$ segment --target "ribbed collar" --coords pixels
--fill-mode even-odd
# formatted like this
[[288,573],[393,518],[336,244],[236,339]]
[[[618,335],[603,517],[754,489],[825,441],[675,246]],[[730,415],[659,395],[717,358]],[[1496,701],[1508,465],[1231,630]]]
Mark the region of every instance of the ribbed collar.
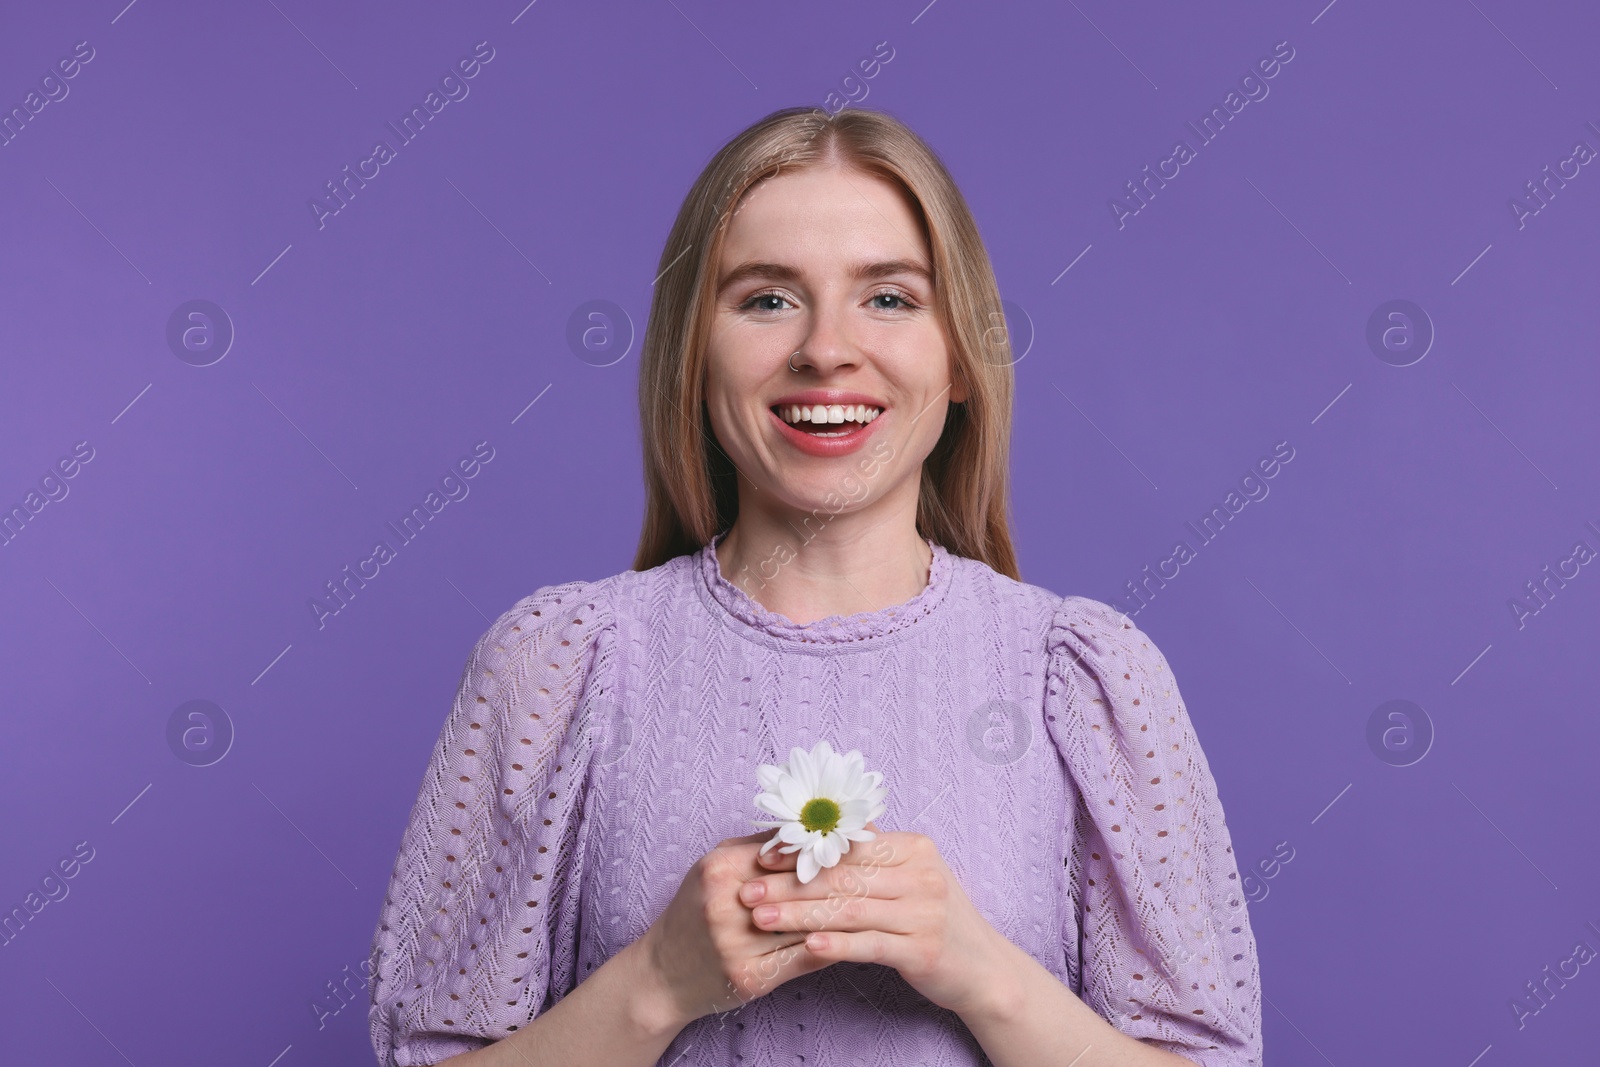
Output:
[[713,609],[721,611],[741,625],[785,642],[816,645],[869,645],[908,629],[934,613],[946,599],[953,574],[951,558],[945,547],[927,539],[932,555],[928,583],[920,593],[902,604],[871,612],[830,616],[800,625],[764,607],[721,573],[715,550],[727,531],[717,535],[696,553],[695,569],[701,589]]

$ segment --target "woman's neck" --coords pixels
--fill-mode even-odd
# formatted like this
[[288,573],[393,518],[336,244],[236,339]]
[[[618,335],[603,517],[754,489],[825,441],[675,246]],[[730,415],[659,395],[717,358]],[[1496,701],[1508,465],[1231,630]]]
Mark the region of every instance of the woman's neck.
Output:
[[874,612],[905,603],[920,594],[928,583],[932,556],[927,542],[915,531],[915,509],[891,516],[862,513],[830,515],[805,513],[791,520],[754,509],[740,515],[716,549],[721,574],[763,607],[800,625],[831,616]]

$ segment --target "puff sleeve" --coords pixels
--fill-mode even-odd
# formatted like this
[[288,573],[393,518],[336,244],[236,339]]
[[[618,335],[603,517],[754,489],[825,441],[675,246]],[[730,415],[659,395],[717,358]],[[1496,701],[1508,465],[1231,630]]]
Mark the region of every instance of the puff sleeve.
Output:
[[1077,929],[1063,929],[1067,968],[1083,1001],[1120,1031],[1207,1067],[1260,1067],[1262,1052],[1258,956],[1230,838],[1212,775],[1167,662],[1155,644],[1122,613],[1099,601],[1069,595],[1059,605],[1049,633],[1046,725],[1078,792],[1067,872]]
[[609,611],[597,583],[575,582],[541,588],[501,615],[477,641],[465,666],[456,695],[426,768],[387,888],[369,959],[369,1030],[378,1061],[384,1067],[431,1065],[506,1037],[575,985],[582,800],[589,762],[590,732],[577,718]]

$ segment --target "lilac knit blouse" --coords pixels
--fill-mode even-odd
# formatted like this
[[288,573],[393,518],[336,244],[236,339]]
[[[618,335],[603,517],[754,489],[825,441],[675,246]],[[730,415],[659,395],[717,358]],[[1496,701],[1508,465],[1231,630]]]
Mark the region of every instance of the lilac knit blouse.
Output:
[[[509,1036],[644,932],[669,904],[690,864],[722,839],[754,833],[756,768],[826,737],[838,752],[858,748],[889,789],[880,828],[927,834],[984,918],[1119,1029],[1208,1067],[1261,1064],[1261,1002],[1257,951],[1217,790],[1167,662],[1152,641],[1107,604],[1014,581],[934,543],[929,584],[901,606],[798,625],[767,610],[721,574],[714,554],[718,540],[652,569],[540,588],[500,616],[474,647],[411,811],[374,938],[370,1034],[385,1067],[431,1064]],[[731,1011],[701,1017],[679,1033],[658,1063],[678,1067],[989,1064],[959,1016],[927,1001],[885,965],[841,962],[792,980]]]

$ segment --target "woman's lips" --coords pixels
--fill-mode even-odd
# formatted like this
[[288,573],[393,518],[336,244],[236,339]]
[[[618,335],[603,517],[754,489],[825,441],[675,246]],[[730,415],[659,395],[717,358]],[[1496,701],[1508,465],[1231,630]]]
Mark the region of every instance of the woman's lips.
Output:
[[783,437],[801,451],[809,455],[826,458],[847,455],[860,449],[887,413],[886,408],[878,416],[866,424],[850,423],[828,424],[847,431],[834,436],[823,436],[802,430],[788,423],[769,407],[769,415]]

